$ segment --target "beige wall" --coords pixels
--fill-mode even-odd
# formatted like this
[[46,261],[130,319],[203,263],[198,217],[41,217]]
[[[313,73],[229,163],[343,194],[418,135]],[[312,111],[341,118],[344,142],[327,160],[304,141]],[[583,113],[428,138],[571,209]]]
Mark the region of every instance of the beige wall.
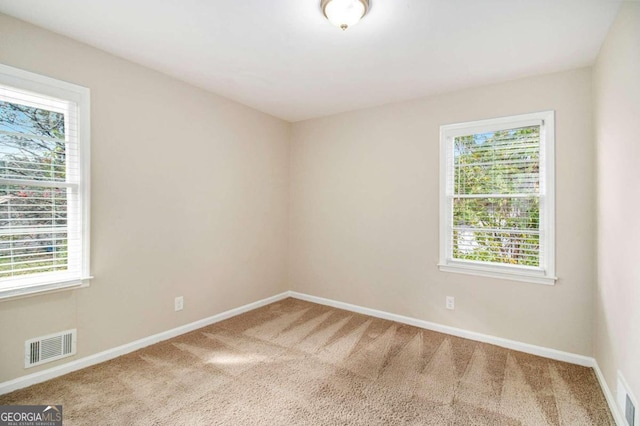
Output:
[[640,146],[640,2],[625,2],[600,52],[594,72],[594,88],[597,150],[598,196],[598,282],[596,294],[596,312],[595,355],[610,387],[615,393],[617,369],[621,371],[636,397],[640,398],[640,254]]
[[[595,354],[613,390],[616,370],[621,368],[638,397],[640,378],[633,367],[640,358],[640,335],[631,328],[640,322],[637,204],[640,176],[634,162],[640,155],[638,142],[640,51],[640,3],[625,4],[601,52],[593,77],[590,68],[531,78],[296,123],[292,125],[87,46],[0,14],[0,62],[89,87],[92,95],[92,272],[95,277],[91,288],[0,302],[0,383],[56,364],[23,370],[23,343],[29,338],[73,327],[79,328],[78,358],[185,324],[290,289],[492,335],[585,355],[593,355],[594,293],[596,318]],[[439,125],[543,110],[556,109],[557,193],[557,286],[548,286],[438,272],[438,256]],[[596,182],[592,110],[595,101],[599,177]],[[173,313],[173,297],[185,295],[185,311]],[[456,311],[444,310],[444,297],[456,296]],[[596,263],[596,184],[599,190],[597,215],[599,226]],[[599,286],[594,292],[597,265]]]
[[[594,148],[591,119],[591,69],[581,69],[562,73],[531,78],[407,102],[295,123],[292,130],[290,224],[290,284],[293,290],[483,333],[584,355],[592,355],[592,320],[595,271],[595,205]],[[556,111],[557,193],[557,286],[548,286],[438,272],[439,161],[439,125],[552,109]],[[456,311],[445,311],[445,298],[448,294],[456,298]]]
[[[92,123],[92,273],[95,277],[90,288],[4,302],[0,304],[0,382],[56,365],[50,364],[27,370],[23,369],[24,340],[77,326],[79,358],[286,291],[286,248],[289,124],[274,118],[95,49],[0,14],[0,62],[91,88]],[[185,311],[173,312],[173,300],[178,294],[185,297]]]

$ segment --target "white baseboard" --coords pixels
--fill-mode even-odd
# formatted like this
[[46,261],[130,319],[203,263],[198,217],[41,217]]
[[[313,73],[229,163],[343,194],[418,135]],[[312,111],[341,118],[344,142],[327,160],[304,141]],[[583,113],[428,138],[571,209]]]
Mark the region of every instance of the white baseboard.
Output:
[[599,383],[608,404],[617,426],[627,426],[627,423],[619,409],[616,399],[611,391],[597,362],[597,360],[593,359],[592,367],[594,370]]
[[255,302],[197,321],[114,348],[48,369],[0,383],[0,395],[55,378],[74,371],[107,361],[145,347],[192,331],[215,323],[289,297],[289,291]]
[[289,296],[298,299],[316,303],[354,312],[401,323],[472,340],[487,343],[506,348],[556,360],[588,367],[592,367],[594,362],[592,357],[566,352],[516,341],[466,330],[422,320],[377,310],[337,301],[296,292],[290,290]]

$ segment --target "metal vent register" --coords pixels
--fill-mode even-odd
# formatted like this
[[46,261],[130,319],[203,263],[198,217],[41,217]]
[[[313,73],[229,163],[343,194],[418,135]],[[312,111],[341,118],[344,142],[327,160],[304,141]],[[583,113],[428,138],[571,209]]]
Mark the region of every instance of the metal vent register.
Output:
[[30,367],[64,358],[76,354],[76,329],[73,329],[28,340],[25,343],[25,369]]

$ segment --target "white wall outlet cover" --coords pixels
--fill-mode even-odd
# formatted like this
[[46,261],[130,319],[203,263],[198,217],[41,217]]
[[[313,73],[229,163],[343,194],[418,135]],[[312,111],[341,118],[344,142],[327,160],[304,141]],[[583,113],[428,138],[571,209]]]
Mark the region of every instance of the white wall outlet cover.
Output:
[[175,311],[179,311],[183,309],[184,307],[184,298],[181,296],[175,298],[174,305]]
[[447,296],[446,299],[446,309],[453,310],[455,307],[455,298],[451,296]]

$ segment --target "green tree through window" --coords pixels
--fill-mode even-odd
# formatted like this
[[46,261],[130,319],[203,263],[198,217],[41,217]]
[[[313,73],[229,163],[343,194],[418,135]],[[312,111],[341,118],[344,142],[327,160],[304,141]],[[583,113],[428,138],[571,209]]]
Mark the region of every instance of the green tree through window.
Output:
[[522,265],[539,266],[539,148],[539,126],[533,126],[516,129],[456,137],[454,145],[454,168],[453,233],[453,258]]

